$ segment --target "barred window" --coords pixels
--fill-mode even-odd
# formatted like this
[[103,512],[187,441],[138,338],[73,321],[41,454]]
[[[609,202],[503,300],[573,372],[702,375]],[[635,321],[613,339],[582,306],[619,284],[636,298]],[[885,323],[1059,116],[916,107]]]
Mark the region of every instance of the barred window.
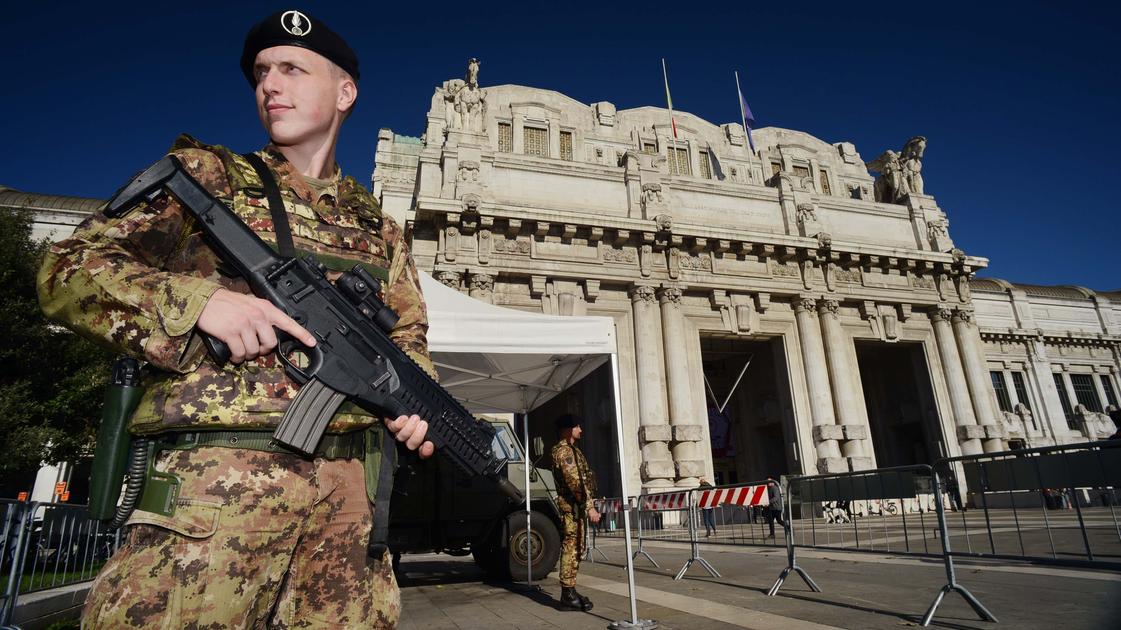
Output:
[[683,175],[688,176],[692,175],[691,166],[689,160],[688,150],[684,148],[670,147],[671,153],[668,158],[670,171],[671,175]]
[[708,151],[700,151],[698,155],[700,174],[701,178],[712,179],[712,169],[710,159],[710,155]]
[[782,170],[781,162],[777,161],[771,161],[771,172],[772,176],[779,174]]
[[498,122],[498,150],[504,152],[512,152],[513,148],[512,143],[512,125],[509,123]]
[[648,142],[644,142],[642,146],[642,152],[652,154],[657,153],[656,144]]
[[1071,374],[1071,380],[1077,401],[1084,406],[1091,412],[1102,412],[1103,409],[1090,375],[1086,374]]
[[828,176],[827,171],[822,168],[819,173],[820,181],[821,193],[827,195],[831,194],[831,189]]
[[805,178],[810,177],[810,171],[808,167],[804,166],[797,166],[797,165],[793,167],[793,172],[796,177],[801,178]]
[[1012,406],[1003,373],[999,371],[991,371],[990,375],[992,383],[997,399],[1000,411],[1012,412]]
[[524,153],[528,155],[532,155],[548,157],[549,153],[548,148],[548,134],[546,129],[531,127],[524,127]]
[[1022,372],[1012,372],[1011,374],[1014,388],[1020,403],[1021,403],[1030,410],[1031,406],[1030,400],[1026,388],[1024,376]]
[[1111,380],[1109,376],[1105,374],[1101,374],[1099,376],[1108,404],[1118,408],[1118,400]]
[[1078,425],[1073,413],[1073,410],[1065,384],[1064,380],[1061,373],[1053,373],[1054,380],[1061,404],[1069,429],[1078,430]]
[[566,131],[560,131],[560,159],[572,161],[573,157],[573,133]]

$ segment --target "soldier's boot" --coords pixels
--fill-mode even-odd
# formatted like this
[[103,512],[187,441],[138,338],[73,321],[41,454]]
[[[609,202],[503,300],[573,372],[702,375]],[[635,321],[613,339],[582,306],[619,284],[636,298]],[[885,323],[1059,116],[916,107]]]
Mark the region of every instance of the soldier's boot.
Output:
[[583,600],[576,592],[574,587],[562,587],[560,602],[564,606],[572,609],[583,610]]
[[578,593],[573,588],[573,591],[581,603],[580,606],[582,611],[587,612],[591,611],[593,607],[593,604],[590,599],[583,595]]

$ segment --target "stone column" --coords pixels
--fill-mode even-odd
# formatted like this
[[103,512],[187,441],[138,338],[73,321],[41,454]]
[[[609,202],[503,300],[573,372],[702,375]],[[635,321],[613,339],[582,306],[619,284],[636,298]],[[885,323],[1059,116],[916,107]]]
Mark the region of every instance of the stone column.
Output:
[[817,467],[820,473],[846,471],[847,467],[841,458],[838,441],[842,434],[840,427],[836,426],[825,353],[822,343],[820,328],[816,319],[816,300],[810,296],[794,300],[795,317],[800,339],[800,343],[810,405],[811,420],[813,427],[813,437],[818,458]]
[[673,485],[674,468],[668,445],[671,435],[664,399],[665,384],[664,365],[661,359],[661,325],[654,287],[645,285],[635,285],[631,290],[634,330],[634,345],[639,411],[639,441],[642,452],[642,460],[640,472],[645,488],[665,488]]
[[998,419],[995,411],[990,378],[985,367],[985,357],[978,330],[973,322],[973,312],[961,309],[954,309],[951,319],[967,383],[971,394],[973,407],[978,423],[986,432],[981,445],[985,453],[1005,450],[1002,432],[1003,426]]
[[698,418],[694,417],[693,394],[690,384],[689,365],[686,347],[684,315],[681,309],[682,291],[673,286],[661,289],[658,293],[661,309],[666,381],[666,389],[669,401],[670,423],[673,435],[672,453],[677,473],[676,486],[689,487],[696,486],[703,471],[703,460],[698,456],[697,443],[703,436],[703,430]]
[[983,429],[977,426],[977,420],[974,414],[966,379],[951,325],[952,310],[948,308],[939,308],[931,313],[931,319],[949,395],[957,437],[962,453],[966,455],[982,453],[981,440],[984,434]]
[[[864,404],[862,393],[857,388],[852,373],[856,363],[851,351],[852,345],[846,340],[839,318],[839,301],[834,299],[822,299],[817,304],[828,371],[829,379],[832,385],[833,401],[836,421],[842,427],[844,440],[840,443],[841,454],[847,458],[861,458],[865,456],[862,441],[868,434],[860,409]],[[856,463],[862,468],[870,468],[871,460]]]

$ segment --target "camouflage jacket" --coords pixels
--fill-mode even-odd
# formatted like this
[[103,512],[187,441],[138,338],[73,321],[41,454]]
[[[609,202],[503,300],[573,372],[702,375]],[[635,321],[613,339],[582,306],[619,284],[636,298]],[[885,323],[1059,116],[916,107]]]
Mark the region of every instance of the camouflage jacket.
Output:
[[561,439],[552,449],[551,453],[552,461],[552,470],[558,485],[558,495],[561,500],[573,507],[582,506],[586,510],[592,509],[597,495],[597,486],[594,472],[589,468],[586,458],[580,449],[573,444],[569,444],[566,439]]
[[[146,391],[131,422],[132,432],[143,434],[189,428],[274,428],[298,389],[273,353],[238,365],[218,366],[208,357],[194,327],[208,299],[219,287],[250,294],[246,282],[223,274],[216,254],[204,243],[192,217],[166,195],[113,220],[98,212],[79,226],[73,236],[54,245],[46,257],[38,277],[40,302],[47,317],[111,349],[149,362],[144,384]],[[312,253],[334,273],[361,263],[384,283],[382,298],[401,317],[391,336],[403,350],[429,373],[434,373],[426,347],[427,317],[416,270],[400,227],[382,211],[370,192],[350,177],[342,177],[336,165],[332,183],[317,193],[273,145],[258,152],[275,176],[281,190],[298,254]],[[171,151],[195,179],[227,204],[266,241],[275,242],[273,223],[259,177],[244,158],[220,146],[205,145],[186,135],[176,139]],[[338,412],[327,429],[333,432],[362,428],[377,420],[348,402]]]

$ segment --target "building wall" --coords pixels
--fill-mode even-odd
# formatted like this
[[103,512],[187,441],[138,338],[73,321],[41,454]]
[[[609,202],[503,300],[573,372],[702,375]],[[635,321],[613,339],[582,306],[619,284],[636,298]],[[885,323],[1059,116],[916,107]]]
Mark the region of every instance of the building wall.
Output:
[[[626,457],[636,464],[627,485],[649,489],[694,485],[701,476],[713,478],[702,345],[735,339],[782,340],[776,367],[791,391],[782,411],[784,457],[798,473],[864,469],[878,465],[856,344],[902,344],[913,350],[931,390],[923,421],[934,452],[949,456],[1098,438],[1116,430],[1106,416],[1079,401],[1075,386],[1091,385],[1104,412],[1109,389],[1121,396],[1121,295],[1070,287],[1035,287],[973,277],[988,261],[954,248],[947,215],[930,195],[910,194],[890,204],[874,201],[875,180],[852,143],[826,143],[799,131],[769,128],[754,131],[755,155],[738,123],[715,125],[684,112],[675,112],[679,139],[672,141],[667,110],[652,107],[618,110],[608,101],[586,105],[553,91],[510,85],[481,88],[451,79],[435,89],[420,138],[380,131],[371,183],[385,210],[409,228],[416,264],[447,285],[485,301],[534,313],[611,316],[617,324]],[[0,189],[0,206],[36,212],[38,233],[61,239],[101,202]],[[1072,403],[1066,413],[1053,373]],[[1004,382],[1008,400],[999,397],[993,383]]]
[[372,184],[387,210],[411,226],[416,263],[449,286],[498,305],[550,314],[611,316],[619,325],[626,449],[640,461],[629,482],[649,489],[692,485],[712,472],[700,340],[712,337],[781,338],[794,422],[784,439],[789,458],[804,472],[864,469],[875,465],[855,343],[914,344],[929,379],[931,435],[944,455],[1001,450],[1009,433],[998,411],[985,365],[969,279],[988,262],[953,248],[946,215],[930,195],[911,194],[891,204],[873,200],[874,179],[851,143],[829,144],[798,131],[769,128],[754,132],[758,154],[753,154],[738,123],[715,125],[684,112],[675,112],[679,139],[672,140],[667,110],[649,107],[618,111],[610,102],[583,104],[553,91],[510,85],[482,88],[451,79],[435,90],[420,139],[381,130]]

